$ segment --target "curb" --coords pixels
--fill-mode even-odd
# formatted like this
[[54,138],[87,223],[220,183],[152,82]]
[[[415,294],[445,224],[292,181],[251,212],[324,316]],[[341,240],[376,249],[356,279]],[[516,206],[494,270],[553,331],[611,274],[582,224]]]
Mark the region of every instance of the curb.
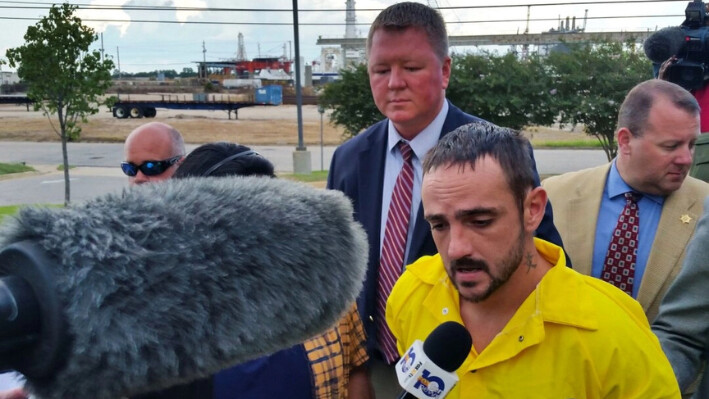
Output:
[[[47,175],[59,175],[63,176],[63,171],[57,169],[57,165],[27,165],[34,168],[36,170],[25,172],[0,175],[0,181],[12,180]],[[93,176],[116,177],[125,177],[120,168],[108,167],[79,167],[70,168],[70,176]]]
[[46,175],[61,172],[57,168],[57,166],[49,165],[26,165],[35,169],[34,171],[30,171],[17,173],[13,173],[2,175],[0,175],[0,181],[11,180],[32,177],[42,175]]

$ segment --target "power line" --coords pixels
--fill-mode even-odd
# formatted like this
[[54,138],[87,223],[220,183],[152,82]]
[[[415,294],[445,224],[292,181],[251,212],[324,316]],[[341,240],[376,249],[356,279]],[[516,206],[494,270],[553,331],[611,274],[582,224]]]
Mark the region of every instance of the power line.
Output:
[[[82,18],[82,22],[132,23],[152,23],[175,24],[227,25],[249,25],[272,26],[292,26],[292,22],[234,22],[212,21],[186,21],[164,20],[124,19],[104,19]],[[623,19],[656,18],[683,17],[685,15],[673,14],[666,14],[662,15],[636,15],[585,17],[588,20]],[[494,23],[527,22],[526,18],[522,19],[475,20],[457,21],[447,21],[446,25],[481,23]],[[345,26],[345,22],[300,22],[299,25],[304,26]],[[0,17],[3,20],[28,20],[37,21],[42,18],[36,17]],[[529,22],[541,22],[558,21],[560,18],[531,18]],[[372,25],[370,23],[355,23],[355,25],[366,26]]]
[[[85,3],[69,3],[77,6],[81,9],[92,10],[119,10],[142,11],[190,11],[215,12],[293,12],[291,8],[242,8],[220,7],[189,7],[167,6],[141,6],[129,5],[121,6],[89,4]],[[438,7],[439,10],[474,9],[499,8],[534,7],[580,5],[628,4],[637,3],[660,3],[685,2],[687,0],[618,0],[598,1],[591,0],[579,2],[568,2],[513,4],[502,5],[498,4],[457,6],[448,6]],[[57,3],[10,1],[0,1],[0,4],[19,4],[23,6],[0,6],[0,8],[35,9],[44,9]],[[337,8],[329,9],[304,9],[299,8],[298,12],[345,12],[346,9]],[[379,12],[383,9],[362,8],[364,9],[357,9],[357,12]]]

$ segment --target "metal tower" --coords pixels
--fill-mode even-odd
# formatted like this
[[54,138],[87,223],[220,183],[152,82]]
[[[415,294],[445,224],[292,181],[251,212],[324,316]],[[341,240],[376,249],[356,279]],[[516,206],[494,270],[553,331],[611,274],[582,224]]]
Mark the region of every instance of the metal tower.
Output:
[[247,60],[243,35],[241,32],[238,35],[238,40],[237,61],[243,61]]
[[345,38],[356,38],[357,36],[356,27],[355,22],[356,24],[355,7],[355,0],[346,0],[346,27]]

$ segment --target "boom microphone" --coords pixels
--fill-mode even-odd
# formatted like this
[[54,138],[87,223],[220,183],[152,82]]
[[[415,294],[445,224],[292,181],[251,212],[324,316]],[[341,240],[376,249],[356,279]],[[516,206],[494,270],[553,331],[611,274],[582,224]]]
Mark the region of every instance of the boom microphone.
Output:
[[472,347],[472,338],[464,326],[456,322],[449,321],[443,323],[434,329],[422,344],[420,340],[416,340],[396,365],[396,371],[399,383],[404,389],[397,399],[432,398],[444,398],[451,390],[458,381],[456,371],[463,363],[467,357]]
[[680,27],[667,27],[659,30],[650,35],[645,41],[643,45],[646,56],[653,62],[658,64],[662,63],[674,55],[677,55],[681,50],[684,43],[685,34]]
[[315,189],[299,183],[260,177],[233,177],[202,179],[179,179],[134,187],[65,209],[23,208],[14,219],[5,220],[0,237],[0,313],[0,369],[15,369],[27,377],[26,390],[40,398],[115,398],[156,390],[201,378],[238,363],[297,344],[329,328],[348,310],[361,288],[367,261],[367,240],[362,227],[354,221],[351,203],[341,192]]

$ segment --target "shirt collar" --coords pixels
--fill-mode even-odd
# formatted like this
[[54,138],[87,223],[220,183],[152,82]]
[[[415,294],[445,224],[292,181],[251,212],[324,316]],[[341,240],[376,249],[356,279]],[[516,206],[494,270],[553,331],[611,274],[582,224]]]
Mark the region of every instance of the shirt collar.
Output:
[[[584,277],[566,266],[564,253],[561,247],[534,237],[535,247],[544,258],[554,266],[544,276],[537,287],[524,302],[525,309],[518,309],[517,313],[504,329],[517,328],[521,325],[526,323],[530,312],[539,315],[544,322],[569,325],[592,330],[597,328],[597,311],[588,300],[580,297],[579,293],[583,292]],[[407,267],[408,271],[414,274],[425,283],[433,286],[438,295],[443,291],[447,291],[454,302],[454,307],[458,309],[458,294],[456,289],[450,281],[439,253],[431,257],[427,255]]]
[[388,121],[388,135],[387,150],[389,154],[397,144],[398,146],[399,141],[403,140],[409,143],[417,159],[422,160],[430,149],[433,148],[439,139],[449,108],[448,100],[444,100],[442,108],[432,122],[411,140],[407,140],[401,137],[391,120]]
[[[615,158],[611,165],[606,185],[607,185],[608,198],[613,199],[630,191],[636,191],[627,184],[620,175],[618,171]],[[642,192],[638,192],[643,195],[643,198],[647,198],[660,205],[663,205],[664,201],[664,197],[656,195],[647,194]]]
[[566,258],[563,251],[559,246],[535,237],[535,246],[541,255],[554,266],[545,274],[534,293],[536,305],[536,311],[540,313],[545,322],[570,325],[592,330],[597,328],[597,312],[588,300],[580,297],[579,293],[584,292],[584,277],[565,265]]

